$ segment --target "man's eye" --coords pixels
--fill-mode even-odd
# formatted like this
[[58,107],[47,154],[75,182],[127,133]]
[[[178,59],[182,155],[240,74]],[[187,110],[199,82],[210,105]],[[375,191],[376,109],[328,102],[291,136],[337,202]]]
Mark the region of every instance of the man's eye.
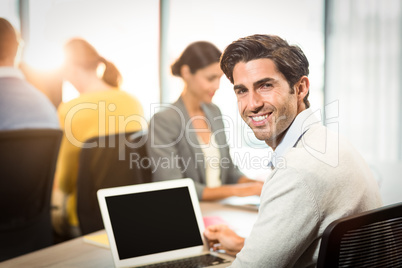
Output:
[[264,83],[266,84],[262,84],[258,90],[260,91],[267,92],[271,90],[273,86],[271,83]]
[[268,88],[272,87],[272,84],[268,83],[266,83],[262,85],[262,88]]
[[240,95],[245,93],[247,91],[244,89],[238,89],[236,92],[236,94]]

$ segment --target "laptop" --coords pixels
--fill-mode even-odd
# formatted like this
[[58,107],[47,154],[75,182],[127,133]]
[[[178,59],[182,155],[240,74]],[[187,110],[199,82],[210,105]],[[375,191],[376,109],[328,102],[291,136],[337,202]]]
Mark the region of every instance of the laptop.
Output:
[[[100,189],[97,194],[105,229],[107,233],[114,262],[116,267],[163,267],[173,261],[182,263],[191,258],[196,265],[185,264],[184,267],[228,267],[234,258],[222,253],[211,252],[208,248],[206,240],[203,234],[204,230],[204,224],[194,184],[192,179],[186,178],[173,180],[104,189]],[[200,265],[207,260],[207,264]]]

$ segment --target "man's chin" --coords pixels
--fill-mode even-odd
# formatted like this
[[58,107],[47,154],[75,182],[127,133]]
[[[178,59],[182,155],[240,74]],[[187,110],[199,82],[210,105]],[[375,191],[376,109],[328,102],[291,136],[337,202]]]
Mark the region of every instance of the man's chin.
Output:
[[254,133],[256,138],[259,140],[264,141],[268,138],[261,135],[257,135]]
[[255,136],[258,140],[265,141],[270,138],[271,134],[270,127],[267,125],[258,127],[251,124],[253,123],[249,122],[246,121],[249,127],[250,127],[253,132]]
[[269,135],[267,135],[267,131],[264,131],[264,129],[252,129],[256,138],[259,140],[264,141],[268,139],[269,139]]

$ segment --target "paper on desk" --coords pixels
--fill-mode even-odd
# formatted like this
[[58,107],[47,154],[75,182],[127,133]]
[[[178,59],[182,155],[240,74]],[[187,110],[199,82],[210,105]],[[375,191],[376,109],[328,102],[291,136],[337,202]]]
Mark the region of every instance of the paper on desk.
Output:
[[106,233],[101,233],[103,234],[99,234],[87,235],[83,237],[84,242],[98,246],[106,248],[110,248],[110,247],[107,235]]

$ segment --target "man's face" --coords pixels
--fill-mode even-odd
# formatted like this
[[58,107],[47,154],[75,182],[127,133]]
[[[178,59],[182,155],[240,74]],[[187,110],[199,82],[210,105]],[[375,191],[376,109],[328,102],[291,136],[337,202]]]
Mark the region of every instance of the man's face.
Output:
[[278,71],[273,61],[269,59],[259,59],[246,62],[240,62],[235,65],[233,72],[234,90],[238,100],[239,111],[243,119],[250,127],[258,139],[263,140],[271,147],[275,149],[281,141],[289,127],[298,113],[298,96],[297,91],[292,94],[288,83],[283,74]]

